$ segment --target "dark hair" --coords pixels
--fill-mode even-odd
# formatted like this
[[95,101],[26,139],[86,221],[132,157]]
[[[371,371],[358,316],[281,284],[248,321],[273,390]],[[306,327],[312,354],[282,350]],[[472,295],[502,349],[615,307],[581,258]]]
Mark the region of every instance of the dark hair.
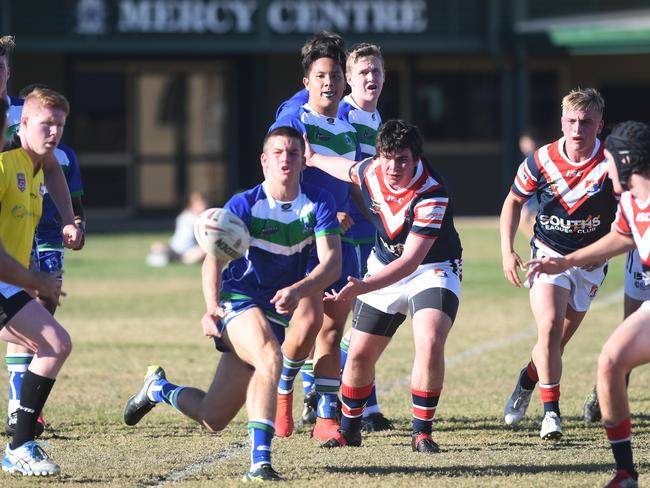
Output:
[[423,155],[423,140],[420,132],[418,128],[401,119],[393,119],[386,121],[377,134],[376,143],[376,153],[379,155],[389,155],[406,148],[410,148],[413,158],[417,161]]
[[313,41],[323,33],[319,33],[304,46],[311,46],[307,52],[303,46],[301,63],[303,70],[304,76],[307,77],[313,63],[317,60],[323,58],[328,58],[332,59],[339,64],[343,73],[345,73],[346,67],[346,55],[342,45],[331,37],[323,36],[318,41]]
[[37,89],[51,89],[48,85],[40,83],[33,83],[25,86],[21,89],[19,93],[19,97],[24,99],[25,98],[33,91]]
[[309,52],[313,50],[316,45],[321,44],[329,44],[339,48],[340,50],[345,51],[345,43],[342,37],[338,34],[333,32],[326,31],[322,31],[317,33],[302,46],[301,51],[301,57],[305,57]]
[[14,36],[8,35],[0,37],[0,56],[4,56],[8,57],[13,51],[15,47],[15,41]]
[[291,138],[297,140],[301,151],[304,156],[305,150],[305,143],[302,135],[299,131],[292,127],[288,126],[279,126],[268,132],[264,139],[263,144],[264,151],[266,148],[267,142],[270,138],[278,136],[286,137]]
[[610,134],[605,141],[606,149],[612,154],[617,170],[621,186],[626,190],[628,178],[631,174],[644,172],[650,168],[650,126],[642,122],[634,121],[626,121],[616,125],[612,130]]

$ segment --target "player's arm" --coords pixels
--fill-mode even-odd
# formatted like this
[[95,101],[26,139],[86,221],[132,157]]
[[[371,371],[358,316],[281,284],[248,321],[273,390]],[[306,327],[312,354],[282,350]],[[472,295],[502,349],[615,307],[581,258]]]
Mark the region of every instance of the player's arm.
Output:
[[327,156],[320,154],[314,152],[311,147],[305,135],[304,137],[305,143],[305,157],[306,165],[308,166],[317,168],[340,180],[348,182],[353,182],[350,174],[351,170],[358,162],[342,157],[336,156]]
[[204,334],[209,337],[217,337],[220,335],[215,322],[225,315],[220,303],[219,296],[221,285],[221,272],[225,264],[223,261],[219,260],[214,256],[207,254],[203,262],[201,274],[202,280],[202,288],[204,299],[206,306],[206,311],[201,320]]
[[78,246],[72,249],[77,250],[82,249],[85,243],[85,239],[86,219],[85,209],[82,202],[81,196],[72,196],[71,199],[74,216],[74,224],[82,233]]
[[541,273],[556,274],[560,273],[573,266],[582,266],[594,262],[602,262],[609,258],[632,250],[635,246],[632,236],[623,235],[614,229],[609,233],[590,245],[573,252],[563,257],[546,257],[539,259],[534,259],[525,263],[524,266],[529,267],[528,276],[535,275]]
[[62,222],[63,230],[64,245],[69,248],[73,249],[78,246],[81,238],[81,231],[74,224],[74,214],[69,189],[62,170],[55,156],[51,155],[42,160],[45,184],[59,213]]
[[349,300],[359,295],[367,293],[383,288],[399,281],[414,272],[422,262],[433,245],[436,239],[435,237],[425,237],[412,233],[407,236],[402,254],[395,260],[390,263],[375,274],[363,279],[359,279],[349,276],[347,284],[337,293],[327,294],[327,300]]
[[275,306],[279,313],[289,314],[293,312],[298,305],[299,300],[303,297],[322,293],[323,289],[339,277],[342,269],[341,241],[339,233],[332,233],[316,236],[316,249],[319,263],[306,277],[294,284],[277,292],[271,301]]
[[521,211],[526,200],[514,194],[511,190],[505,199],[500,216],[499,226],[500,230],[502,261],[504,274],[507,280],[517,287],[521,287],[522,283],[516,268],[522,269],[524,263],[514,249],[514,242],[519,223]]

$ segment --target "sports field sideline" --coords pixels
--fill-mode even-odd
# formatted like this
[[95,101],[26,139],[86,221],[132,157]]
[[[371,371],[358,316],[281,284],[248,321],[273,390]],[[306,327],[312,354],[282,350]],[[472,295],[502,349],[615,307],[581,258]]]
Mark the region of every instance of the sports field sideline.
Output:
[[[511,392],[520,369],[526,364],[535,335],[526,290],[513,289],[502,276],[496,219],[459,219],[458,226],[464,248],[463,295],[459,314],[447,344],[447,376],[432,436],[444,452],[430,456],[411,452],[409,375],[413,350],[407,321],[378,365],[379,400],[385,414],[395,422],[396,430],[366,436],[362,447],[325,451],[303,431],[274,441],[273,464],[294,486],[418,486],[598,486],[608,481],[615,469],[601,425],[584,425],[581,419],[582,404],[595,379],[596,359],[601,345],[622,317],[622,259],[614,260],[601,294],[565,353],[562,387],[562,403],[565,437],[558,443],[543,442],[538,437],[541,405],[536,392],[527,418],[517,430],[506,429],[501,418],[504,402]],[[249,465],[244,415],[219,435],[209,434],[167,406],[158,406],[135,428],[122,423],[124,402],[138,387],[148,364],[161,363],[174,383],[207,387],[219,356],[208,339],[202,337],[199,320],[203,312],[199,267],[148,268],[143,262],[150,241],[164,237],[159,234],[89,235],[84,251],[66,253],[65,298],[57,316],[73,336],[74,348],[56,383],[44,417],[52,425],[44,439],[54,447],[54,455],[63,468],[63,476],[37,482],[51,486],[178,486],[182,487],[235,486]],[[635,456],[643,482],[647,474],[650,433],[650,399],[646,386],[650,380],[646,367],[633,372],[630,393],[633,416]],[[33,486],[34,480],[2,475],[0,486]],[[528,255],[524,240],[517,246],[522,256]],[[1,391],[0,400],[6,403],[6,391]],[[296,415],[303,402],[295,401]]]

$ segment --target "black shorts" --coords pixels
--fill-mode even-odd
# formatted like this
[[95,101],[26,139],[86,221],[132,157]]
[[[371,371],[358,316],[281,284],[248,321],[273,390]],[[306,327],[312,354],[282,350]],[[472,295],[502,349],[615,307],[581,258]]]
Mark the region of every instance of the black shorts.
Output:
[[[388,337],[393,337],[398,328],[404,321],[406,316],[400,313],[386,313],[358,299],[355,304],[352,326],[356,329],[370,334]],[[412,317],[419,310],[429,308],[437,309],[448,315],[453,323],[455,319],[459,305],[459,300],[455,293],[445,288],[436,287],[423,290],[409,300],[409,308]]]
[[29,294],[24,291],[20,291],[8,298],[0,293],[0,329],[4,327],[23,307],[33,299]]

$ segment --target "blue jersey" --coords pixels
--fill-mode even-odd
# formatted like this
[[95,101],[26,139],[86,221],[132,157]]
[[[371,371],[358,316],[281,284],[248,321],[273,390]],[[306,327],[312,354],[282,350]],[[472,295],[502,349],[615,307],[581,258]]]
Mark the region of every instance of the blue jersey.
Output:
[[[376,152],[375,145],[377,134],[382,122],[381,117],[378,111],[370,112],[363,110],[359,106],[350,95],[344,97],[339,106],[338,112],[338,116],[352,125],[356,130],[361,153],[361,159],[365,159],[374,156]],[[353,240],[355,244],[370,244],[374,242],[375,234],[375,229],[373,225],[356,206],[356,204],[352,204],[350,208],[350,215],[355,223],[350,230]]]
[[[313,149],[316,153],[332,156],[341,156],[353,160],[358,159],[360,153],[354,128],[348,123],[336,117],[330,117],[320,114],[307,105],[303,105],[296,114],[289,114],[280,118],[270,127],[269,131],[282,126],[291,126],[306,136]],[[331,176],[316,168],[306,168],[303,172],[303,181],[319,188],[324,188],[333,195],[337,211],[350,214],[351,192],[349,184]]]
[[268,195],[263,183],[251,189],[233,196],[224,207],[239,216],[249,229],[251,239],[249,249],[244,257],[231,262],[222,274],[221,300],[246,297],[259,304],[261,308],[268,309],[270,300],[278,290],[289,286],[303,279],[306,271],[310,252],[315,246],[315,237],[341,233],[333,200],[329,192],[306,184],[302,184],[298,196],[292,202],[280,202]]
[[296,114],[302,106],[308,103],[309,94],[307,89],[303,88],[297,92],[289,99],[283,102],[278,108],[276,112],[276,120],[277,120],[283,117]]
[[[63,249],[62,228],[58,211],[50,195],[46,193],[43,199],[43,212],[36,231],[36,241],[39,251],[57,249]],[[61,143],[54,152],[64,174],[68,185],[71,197],[79,197],[83,195],[83,189],[78,160],[75,152],[69,147]]]

